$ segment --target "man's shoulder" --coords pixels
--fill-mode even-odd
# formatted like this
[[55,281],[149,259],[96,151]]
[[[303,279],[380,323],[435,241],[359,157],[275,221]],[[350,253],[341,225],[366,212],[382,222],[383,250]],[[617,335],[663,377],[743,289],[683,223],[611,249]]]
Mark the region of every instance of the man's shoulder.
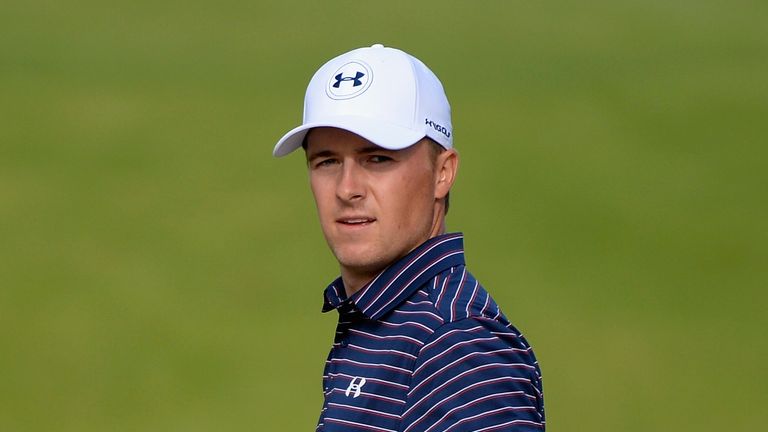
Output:
[[425,292],[435,308],[435,312],[443,319],[446,324],[470,318],[483,318],[502,321],[506,323],[506,319],[497,304],[491,296],[479,282],[468,270],[465,265],[460,265],[438,275],[425,287]]
[[503,339],[516,338],[521,334],[509,322],[492,297],[464,265],[457,265],[440,273],[421,286],[407,298],[378,320],[369,322],[370,330],[386,337],[405,336],[421,347],[437,339],[444,340],[442,336],[446,333],[465,332],[469,334],[478,332]]

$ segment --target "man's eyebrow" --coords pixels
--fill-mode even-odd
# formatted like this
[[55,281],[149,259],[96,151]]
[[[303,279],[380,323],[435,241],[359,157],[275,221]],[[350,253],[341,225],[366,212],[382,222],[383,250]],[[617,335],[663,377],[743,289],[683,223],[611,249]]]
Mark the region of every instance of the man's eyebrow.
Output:
[[[388,153],[395,152],[395,150],[389,150],[385,148],[379,146],[373,145],[369,145],[355,150],[356,153],[361,154],[368,154],[382,152],[386,152]],[[311,160],[322,157],[329,157],[337,155],[334,151],[330,150],[320,150],[319,152],[308,154],[307,160]]]
[[322,150],[317,152],[309,154],[308,155],[307,160],[312,160],[321,157],[329,157],[335,155],[335,153],[329,150]]
[[369,145],[371,146],[366,146],[359,149],[355,152],[362,154],[367,154],[379,152],[394,152],[394,150],[389,150],[385,148],[379,146],[373,145]]

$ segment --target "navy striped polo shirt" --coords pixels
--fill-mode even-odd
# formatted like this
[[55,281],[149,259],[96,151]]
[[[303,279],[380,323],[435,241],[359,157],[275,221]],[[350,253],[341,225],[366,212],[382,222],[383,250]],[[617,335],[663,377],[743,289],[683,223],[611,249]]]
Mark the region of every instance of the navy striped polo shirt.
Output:
[[325,289],[324,312],[337,309],[339,317],[335,339],[326,363],[323,379],[324,401],[317,431],[431,432],[436,431],[543,431],[545,426],[541,373],[532,349],[517,329],[511,325],[492,298],[465,267],[462,233],[454,233],[432,238],[387,268],[348,299],[340,277]]

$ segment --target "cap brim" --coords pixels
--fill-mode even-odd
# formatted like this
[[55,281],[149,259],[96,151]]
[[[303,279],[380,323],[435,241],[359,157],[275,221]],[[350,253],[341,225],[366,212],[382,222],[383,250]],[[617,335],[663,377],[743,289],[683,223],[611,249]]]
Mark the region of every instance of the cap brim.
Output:
[[378,146],[391,150],[399,150],[413,145],[425,136],[424,131],[416,131],[401,126],[383,123],[379,120],[375,120],[364,117],[343,116],[335,118],[329,117],[322,122],[304,124],[291,130],[280,139],[273,150],[273,156],[282,157],[301,147],[306,135],[312,128],[325,127],[333,127],[349,131],[358,135]]

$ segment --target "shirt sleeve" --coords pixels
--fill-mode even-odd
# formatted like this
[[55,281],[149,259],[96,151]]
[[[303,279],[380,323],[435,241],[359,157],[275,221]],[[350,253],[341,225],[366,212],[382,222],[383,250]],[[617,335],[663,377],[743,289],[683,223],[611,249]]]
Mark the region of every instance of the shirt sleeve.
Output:
[[420,350],[413,373],[411,384],[402,418],[401,432],[464,431],[543,431],[545,427],[540,372],[531,348],[517,331],[494,320],[482,318],[469,318],[443,325]]

